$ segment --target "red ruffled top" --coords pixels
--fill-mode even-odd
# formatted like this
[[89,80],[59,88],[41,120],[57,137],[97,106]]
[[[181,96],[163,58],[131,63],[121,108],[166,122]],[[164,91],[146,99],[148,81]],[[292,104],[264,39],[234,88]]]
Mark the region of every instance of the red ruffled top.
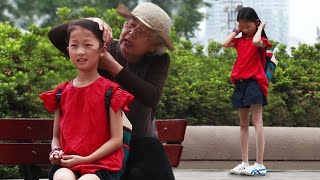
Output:
[[[259,48],[254,45],[253,46],[252,40],[253,42],[253,37],[248,39],[246,39],[245,36],[238,38],[233,38],[232,42],[236,44],[236,48],[238,55],[233,67],[231,74],[231,78],[234,84],[238,79],[255,79],[258,83],[265,97],[269,96],[268,95],[268,81],[266,75],[264,71],[265,57],[264,59],[263,57],[262,62],[260,57]],[[270,41],[264,37],[261,37],[261,40],[266,44],[269,49],[272,45]],[[260,56],[264,57],[267,55],[266,54],[264,50]]]
[[[105,94],[109,86],[113,86],[113,90],[111,98],[111,108],[116,112],[122,109],[128,112],[128,104],[133,101],[134,97],[126,91],[119,88],[119,85],[104,78],[100,77],[93,83],[85,87],[73,87],[72,82],[68,82],[61,84],[54,90],[45,92],[39,95],[40,99],[43,101],[45,108],[49,111],[53,111],[61,106],[61,115],[59,124],[60,126],[60,145],[65,154],[72,155],[88,156],[102,146],[102,145],[111,138],[109,127],[110,129],[109,121],[107,118],[105,103]],[[123,152],[121,147],[104,158],[92,164],[83,164],[70,168],[75,171],[78,171],[82,174],[93,173],[98,170],[105,169],[109,171],[117,171],[121,169],[123,158]],[[56,96],[59,88],[63,89],[60,104],[57,103]]]

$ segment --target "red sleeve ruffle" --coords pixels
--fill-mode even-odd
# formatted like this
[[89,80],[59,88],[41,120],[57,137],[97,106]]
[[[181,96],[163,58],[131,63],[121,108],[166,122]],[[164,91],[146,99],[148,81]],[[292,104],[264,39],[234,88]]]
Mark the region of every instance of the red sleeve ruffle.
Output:
[[59,104],[57,104],[56,95],[58,91],[58,89],[64,89],[67,84],[67,81],[66,83],[60,84],[56,89],[39,94],[39,97],[43,102],[46,109],[51,112],[52,111],[53,111],[59,108]]
[[53,111],[57,109],[59,108],[57,107],[59,107],[57,103],[56,96],[58,90],[56,88],[55,90],[47,91],[43,93],[40,94],[39,97],[43,102],[45,107],[48,111]]
[[118,88],[116,88],[112,94],[111,101],[111,105],[112,109],[116,112],[120,109],[122,109],[126,112],[130,111],[129,110],[128,105],[134,100],[134,96],[129,93],[126,91],[122,89]]

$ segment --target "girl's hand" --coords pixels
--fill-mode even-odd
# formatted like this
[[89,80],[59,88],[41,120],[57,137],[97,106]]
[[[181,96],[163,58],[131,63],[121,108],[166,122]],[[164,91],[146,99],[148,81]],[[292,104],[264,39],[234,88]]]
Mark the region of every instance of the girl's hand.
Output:
[[98,23],[99,27],[100,30],[103,31],[103,35],[104,45],[110,44],[109,43],[112,39],[113,38],[112,34],[112,30],[110,26],[105,22],[101,19],[96,17],[91,17],[89,18],[85,18],[92,21]]
[[267,22],[264,23],[262,22],[261,21],[258,28],[260,29],[264,29],[266,26]]
[[239,32],[241,32],[240,26],[238,22],[236,22],[236,26],[235,29]]
[[85,157],[80,156],[76,155],[64,155],[61,160],[61,165],[64,167],[70,168],[80,164],[85,164]]
[[65,153],[61,150],[56,150],[52,151],[49,155],[49,159],[51,163],[52,164],[56,165],[60,165],[60,161],[62,158],[64,154]]

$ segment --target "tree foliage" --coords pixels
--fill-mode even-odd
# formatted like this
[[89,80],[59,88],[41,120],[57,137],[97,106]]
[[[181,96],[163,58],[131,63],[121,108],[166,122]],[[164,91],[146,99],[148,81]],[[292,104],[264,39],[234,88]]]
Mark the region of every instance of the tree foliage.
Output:
[[26,28],[33,24],[36,24],[42,27],[50,26],[55,25],[60,22],[56,14],[56,10],[61,7],[65,7],[69,8],[72,12],[76,14],[81,11],[82,7],[87,7],[96,8],[100,11],[104,11],[107,9],[115,8],[121,2],[125,4],[130,8],[132,8],[138,4],[138,0],[108,0],[110,1],[102,0],[53,0],[55,1],[49,0],[6,0],[0,2],[0,7],[1,12],[7,11],[7,13],[2,13],[1,20],[9,20],[17,26],[24,28]]
[[[218,42],[210,42],[207,49],[203,49],[203,45],[192,43],[188,40],[181,39],[178,32],[172,31],[171,35],[176,48],[176,52],[169,52],[171,57],[171,64],[168,78],[161,101],[157,109],[157,118],[161,119],[172,118],[187,118],[190,125],[239,125],[238,113],[231,106],[230,97],[233,91],[233,86],[230,80],[230,74],[237,52],[233,49],[223,49]],[[37,94],[51,89],[61,82],[75,78],[75,69],[65,56],[56,49],[48,40],[47,33],[50,27],[42,28],[34,25],[29,27],[28,32],[24,32],[8,23],[0,23],[0,110],[0,117],[52,117],[52,114],[46,112],[39,99]],[[264,109],[264,124],[270,126],[320,126],[320,61],[319,44],[311,45],[302,44],[296,48],[291,48],[292,53],[290,56],[286,51],[286,46],[275,42],[271,42],[277,47],[275,53],[279,63],[269,89],[268,105]],[[61,22],[67,19],[100,13],[102,18],[112,26],[116,38],[119,34],[124,20],[118,16],[114,9],[100,12],[88,7],[83,7],[77,15],[67,8],[62,8],[57,11]]]
[[[57,24],[61,23],[61,14],[56,14],[61,8],[70,10],[69,14],[70,14],[69,18],[75,18],[85,10],[89,14],[82,14],[86,17],[92,16],[101,17],[101,14],[107,10],[112,8],[116,8],[119,3],[123,3],[131,10],[138,4],[139,0],[89,0],[46,0],[2,0],[0,3],[0,12],[2,12],[0,19],[3,22],[8,21],[20,28],[27,29],[30,25],[35,24],[41,27],[53,26]],[[197,28],[199,24],[204,18],[204,14],[199,11],[199,7],[210,6],[202,0],[189,0],[185,1],[181,0],[148,0],[163,8],[174,20],[174,25],[179,35],[187,38],[194,37],[194,32]]]

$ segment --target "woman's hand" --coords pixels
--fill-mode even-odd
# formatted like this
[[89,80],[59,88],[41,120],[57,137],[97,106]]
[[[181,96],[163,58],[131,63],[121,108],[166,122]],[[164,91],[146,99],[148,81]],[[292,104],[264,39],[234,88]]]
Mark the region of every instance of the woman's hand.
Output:
[[123,68],[114,58],[108,51],[104,51],[104,52],[100,54],[100,59],[99,61],[98,68],[106,70],[113,76],[116,76],[122,69]]
[[101,19],[96,17],[91,17],[89,18],[85,18],[92,21],[98,23],[99,27],[100,30],[103,31],[103,35],[104,45],[110,44],[109,43],[112,39],[113,38],[112,34],[112,30],[110,26],[105,22]]

